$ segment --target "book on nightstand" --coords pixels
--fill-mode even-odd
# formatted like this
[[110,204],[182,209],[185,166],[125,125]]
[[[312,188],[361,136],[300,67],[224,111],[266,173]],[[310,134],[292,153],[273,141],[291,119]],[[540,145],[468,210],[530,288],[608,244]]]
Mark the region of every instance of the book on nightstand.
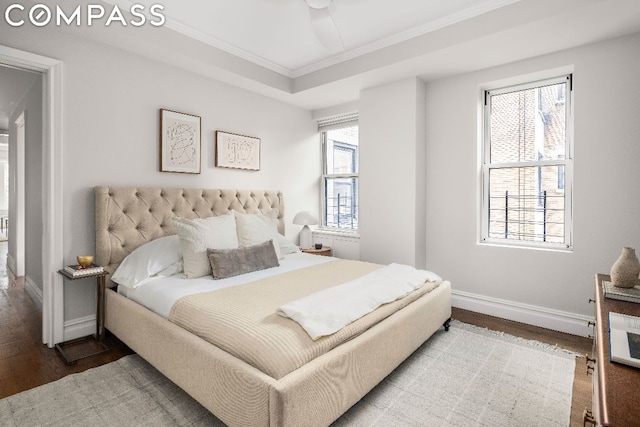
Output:
[[103,273],[104,271],[104,267],[92,264],[87,267],[83,268],[78,265],[70,265],[65,267],[65,272],[74,277],[79,277],[88,276],[96,274]]
[[640,368],[640,317],[621,314],[619,313],[609,312],[609,329],[610,351],[610,357],[611,361],[631,366],[636,368]]
[[637,285],[632,288],[622,288],[614,286],[612,282],[603,280],[602,284],[604,292],[604,296],[607,298],[614,299],[631,302],[640,303],[640,285]]

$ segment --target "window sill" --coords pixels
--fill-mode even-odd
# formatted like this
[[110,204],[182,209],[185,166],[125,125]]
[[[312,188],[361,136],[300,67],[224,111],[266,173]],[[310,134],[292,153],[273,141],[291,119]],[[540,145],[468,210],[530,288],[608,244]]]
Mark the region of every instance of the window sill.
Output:
[[569,247],[562,245],[549,245],[530,243],[522,243],[510,242],[508,243],[503,241],[495,240],[487,240],[478,242],[479,246],[495,247],[533,250],[553,252],[568,253],[573,253],[573,247],[569,246]]
[[312,233],[326,235],[338,236],[351,238],[358,239],[360,238],[359,234],[357,230],[344,230],[328,228],[317,228],[313,230],[312,229]]

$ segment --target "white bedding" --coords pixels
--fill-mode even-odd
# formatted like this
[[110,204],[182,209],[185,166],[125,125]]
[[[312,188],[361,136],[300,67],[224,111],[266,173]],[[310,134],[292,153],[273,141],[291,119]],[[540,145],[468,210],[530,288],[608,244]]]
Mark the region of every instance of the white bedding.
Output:
[[215,281],[210,275],[192,279],[186,279],[183,274],[179,274],[167,277],[153,277],[141,282],[135,289],[130,289],[123,286],[118,286],[118,293],[144,306],[165,318],[168,318],[171,308],[178,299],[185,296],[224,288],[251,282],[264,278],[310,266],[333,261],[337,258],[300,253],[295,253],[284,256],[280,261],[280,266]]
[[276,312],[281,316],[290,318],[298,323],[309,335],[314,340],[334,333],[382,305],[404,297],[418,288],[428,285],[433,288],[442,281],[440,277],[429,271],[415,269],[411,266],[392,263],[349,282],[319,291],[297,300],[285,304],[279,307]]

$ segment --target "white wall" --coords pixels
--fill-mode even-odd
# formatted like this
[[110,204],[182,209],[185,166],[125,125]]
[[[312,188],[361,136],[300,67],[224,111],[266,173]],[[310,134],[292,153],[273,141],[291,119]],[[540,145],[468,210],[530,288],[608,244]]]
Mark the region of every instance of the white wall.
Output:
[[[579,318],[593,315],[593,306],[586,301],[594,295],[594,277],[597,272],[607,273],[624,246],[640,247],[640,241],[640,91],[640,35],[635,35],[456,77],[430,82],[427,87],[427,266],[452,281],[454,292],[460,291],[485,298],[485,302],[478,302],[474,307],[491,306],[491,299],[515,303],[515,311],[532,309],[523,320],[531,320],[532,312],[541,307],[549,314]],[[479,183],[478,120],[480,86],[484,83],[566,66],[574,69],[575,154],[574,195],[574,247],[571,253],[487,246],[478,244]]]
[[[18,256],[24,256],[24,264],[26,288],[32,296],[36,303],[41,306],[43,284],[42,261],[42,240],[43,224],[42,201],[42,141],[43,135],[42,88],[42,79],[38,76],[32,85],[17,104],[9,119],[10,132],[9,141],[10,163],[15,165],[17,161],[16,150],[17,139],[15,122],[24,111],[25,125],[25,143],[24,150],[25,162],[24,189],[25,193],[24,222],[25,226],[24,239],[24,255],[18,255],[16,245],[16,228],[14,224],[9,224],[9,232],[8,253],[15,261]],[[10,184],[9,209],[12,220],[16,219],[15,201],[17,196],[11,192],[16,188]],[[10,179],[15,179],[17,170],[12,172]]]
[[[319,213],[320,150],[317,129],[309,111],[287,105],[190,72],[90,41],[85,41],[67,32],[25,27],[18,31],[5,31],[1,37],[4,45],[63,60],[63,170],[64,248],[65,264],[74,263],[76,255],[95,253],[93,187],[97,185],[264,189],[283,190],[286,207],[285,218],[289,237],[296,240],[296,230],[291,224],[291,218],[299,209]],[[165,108],[202,116],[202,173],[198,175],[159,172],[158,160],[159,140],[159,108]],[[223,130],[261,138],[261,170],[256,172],[215,168],[214,130]],[[65,321],[82,318],[94,313],[94,287],[89,280],[65,283]]]
[[399,262],[424,268],[426,255],[425,230],[425,140],[425,84],[414,77],[394,83],[367,89],[361,92],[359,117],[360,165],[359,231],[361,246],[360,252],[362,260],[381,263]]
[[4,192],[5,185],[8,184],[5,180],[5,171],[8,171],[8,136],[0,136],[0,209],[3,213],[3,215],[7,215],[8,207],[8,192]]

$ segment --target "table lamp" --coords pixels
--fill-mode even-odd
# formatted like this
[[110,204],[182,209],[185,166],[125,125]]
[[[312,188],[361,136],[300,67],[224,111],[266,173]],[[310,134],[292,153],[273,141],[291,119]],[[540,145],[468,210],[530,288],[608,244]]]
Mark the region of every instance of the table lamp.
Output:
[[304,225],[300,233],[300,247],[303,249],[308,249],[312,247],[312,238],[311,231],[308,225],[313,225],[318,224],[318,220],[308,211],[301,211],[296,214],[293,219],[293,224],[300,225]]

